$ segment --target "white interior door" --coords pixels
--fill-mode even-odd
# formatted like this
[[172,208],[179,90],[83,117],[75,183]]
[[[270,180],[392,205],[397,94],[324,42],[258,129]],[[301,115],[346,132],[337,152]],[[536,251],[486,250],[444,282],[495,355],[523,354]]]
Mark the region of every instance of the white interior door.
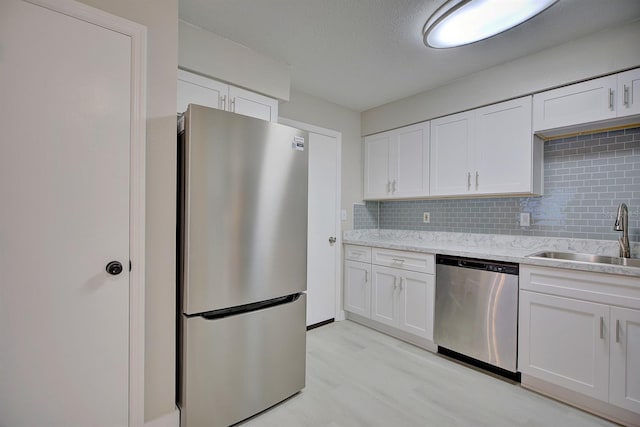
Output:
[[[337,157],[338,145],[337,138],[310,132],[309,137],[308,231],[307,302],[307,326],[331,319],[336,317],[336,253],[339,242],[336,229],[337,217],[338,195],[336,191],[338,175],[338,161]],[[330,238],[335,238],[334,243],[330,242]]]
[[[46,8],[18,0],[3,0],[0,4],[0,124],[3,136],[0,146],[0,374],[0,426],[128,426],[129,405],[129,229],[132,44],[130,36]],[[119,275],[109,275],[104,267],[112,260],[125,266]]]

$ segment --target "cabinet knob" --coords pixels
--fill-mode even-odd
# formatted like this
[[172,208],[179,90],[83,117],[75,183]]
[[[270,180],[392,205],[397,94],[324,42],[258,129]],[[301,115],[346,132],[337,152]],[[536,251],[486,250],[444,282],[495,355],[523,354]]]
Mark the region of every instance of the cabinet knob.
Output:
[[331,245],[334,245],[332,244],[336,243],[337,239],[336,241],[336,237],[331,236],[328,240]]

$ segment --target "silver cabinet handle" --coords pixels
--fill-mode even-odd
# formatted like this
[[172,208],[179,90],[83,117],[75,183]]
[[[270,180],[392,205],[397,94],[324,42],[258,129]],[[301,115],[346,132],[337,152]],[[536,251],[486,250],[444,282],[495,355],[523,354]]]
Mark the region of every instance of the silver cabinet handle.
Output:
[[475,176],[476,186],[476,190],[478,189],[479,185],[479,173],[477,170]]
[[392,261],[398,263],[404,263],[405,261],[404,259],[394,258],[392,258]]
[[600,317],[600,339],[604,339],[604,318],[602,317]]
[[616,321],[616,336],[615,340],[617,344],[618,343],[620,342],[620,321],[618,318]]
[[625,106],[628,107],[630,106],[629,95],[629,88],[627,85],[623,85],[623,101]]
[[331,236],[328,240],[330,244],[332,244],[336,243],[336,237]]
[[471,175],[469,171],[468,173],[468,190],[470,190],[471,186]]
[[398,287],[397,280],[397,276],[394,276],[394,292]]
[[389,180],[387,183],[387,193],[390,193],[391,191],[391,183]]
[[222,110],[226,110],[226,95],[222,95],[220,99],[221,103],[221,108]]
[[395,193],[396,191],[396,180],[394,179],[392,183],[392,193]]
[[232,98],[231,100],[230,98],[230,110],[231,112],[235,112],[235,110],[236,98]]
[[613,96],[613,89],[610,88],[609,91],[609,109],[612,110],[614,109]]
[[400,292],[404,291],[403,290],[403,280],[407,280],[401,277],[400,280]]
[[368,270],[365,270],[365,283],[368,283],[369,279],[368,278]]

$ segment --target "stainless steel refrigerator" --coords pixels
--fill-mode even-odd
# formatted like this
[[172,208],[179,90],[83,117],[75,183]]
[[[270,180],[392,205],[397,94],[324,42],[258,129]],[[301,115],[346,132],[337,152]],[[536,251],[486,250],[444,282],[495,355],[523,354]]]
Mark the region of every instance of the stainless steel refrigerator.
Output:
[[307,202],[308,136],[306,132],[261,120],[192,104],[184,115],[184,130],[178,134],[178,397],[182,427],[227,426],[247,418],[295,394],[305,386],[306,298]]

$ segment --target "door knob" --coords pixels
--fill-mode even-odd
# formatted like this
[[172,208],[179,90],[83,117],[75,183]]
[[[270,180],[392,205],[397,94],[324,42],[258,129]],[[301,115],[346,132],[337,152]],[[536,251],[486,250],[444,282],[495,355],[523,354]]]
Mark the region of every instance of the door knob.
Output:
[[336,241],[336,237],[332,237],[334,236],[330,237],[329,238],[329,242],[330,244],[334,244]]
[[106,267],[106,271],[111,275],[118,275],[123,271],[123,267],[121,263],[117,261],[112,261],[108,263]]

